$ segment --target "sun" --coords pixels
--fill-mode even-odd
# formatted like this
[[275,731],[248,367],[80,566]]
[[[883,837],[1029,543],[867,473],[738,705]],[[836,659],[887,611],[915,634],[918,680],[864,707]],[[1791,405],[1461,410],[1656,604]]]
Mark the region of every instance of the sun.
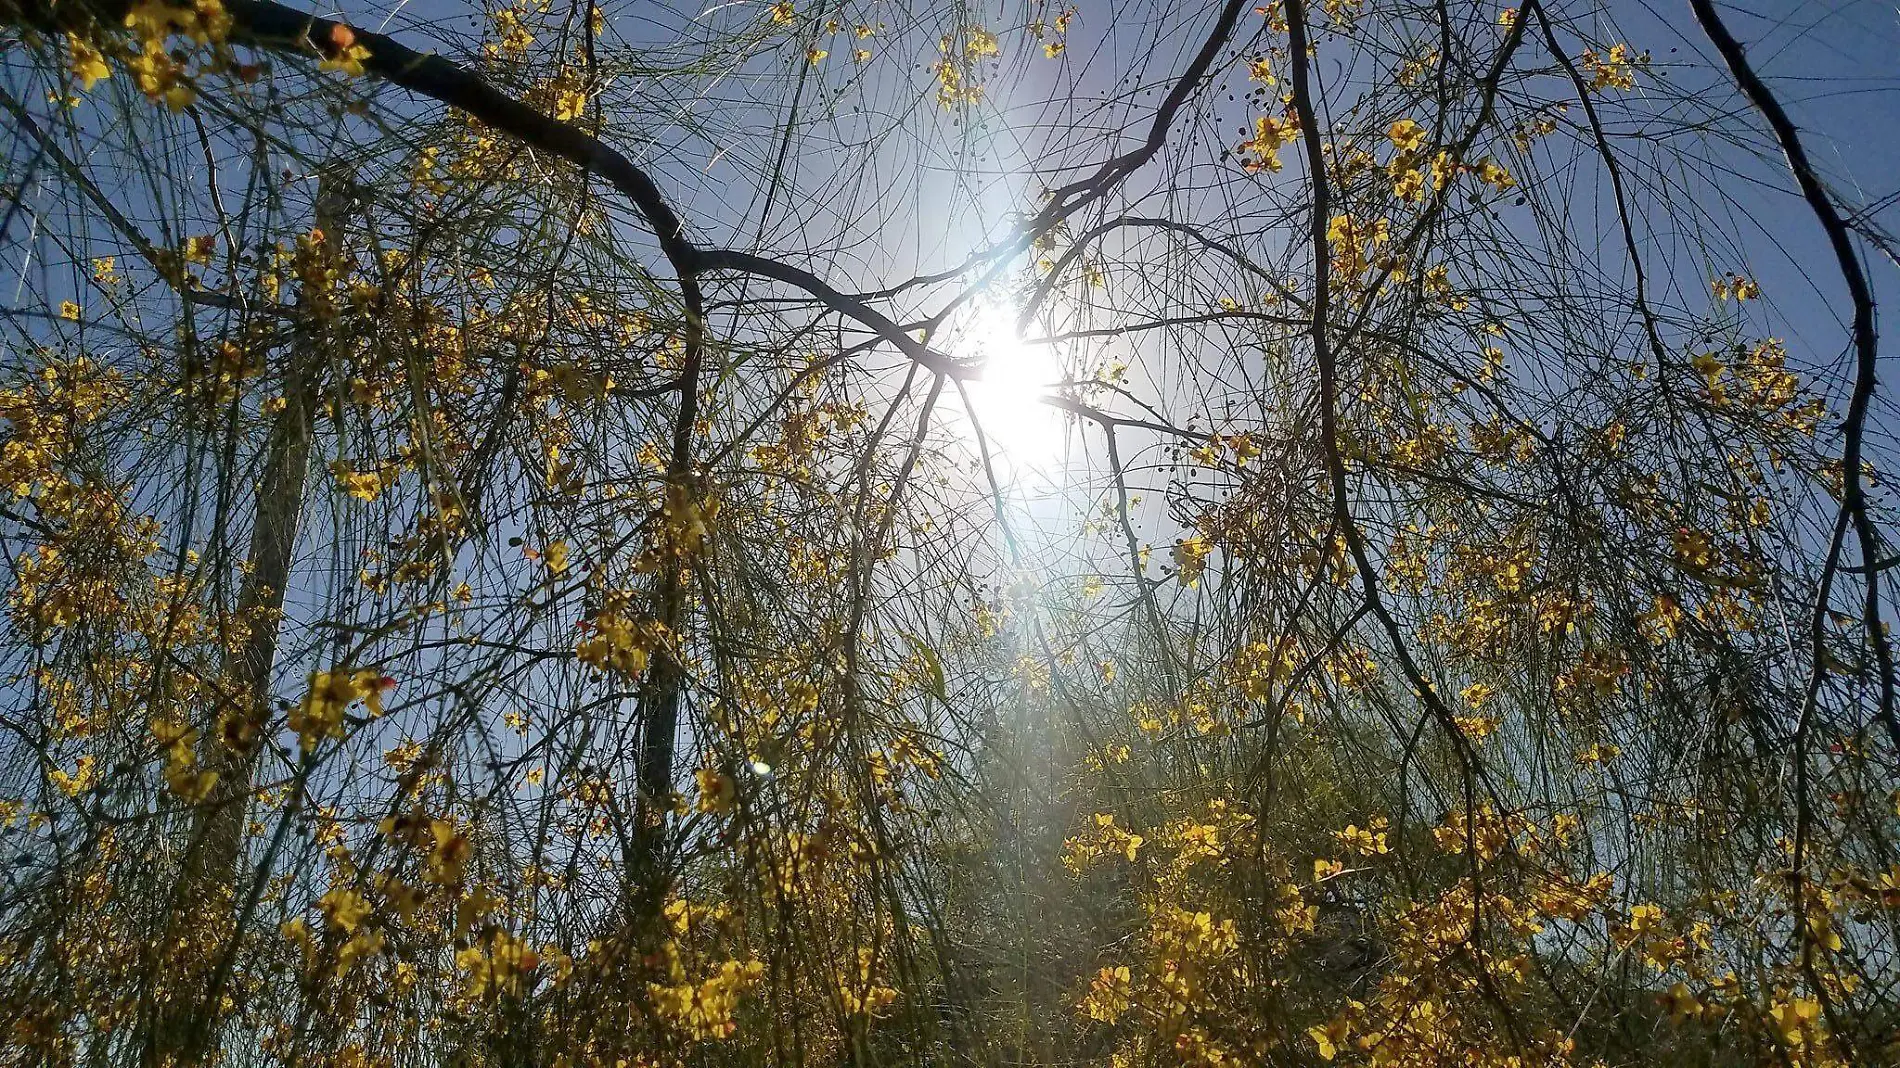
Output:
[[1039,468],[1057,464],[1069,445],[1069,428],[1060,411],[1043,401],[1064,378],[1054,345],[1026,343],[1017,333],[1014,318],[1006,307],[987,304],[978,309],[955,347],[959,357],[980,363],[982,376],[966,386],[975,421],[991,451],[1007,459],[1013,467]]

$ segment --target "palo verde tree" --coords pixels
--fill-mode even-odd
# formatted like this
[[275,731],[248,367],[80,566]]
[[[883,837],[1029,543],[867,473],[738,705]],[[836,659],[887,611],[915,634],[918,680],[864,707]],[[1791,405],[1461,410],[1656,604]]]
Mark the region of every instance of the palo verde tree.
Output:
[[[1633,5],[1332,0],[1105,6],[767,2],[694,8],[520,1],[322,12],[261,0],[0,0],[7,155],[0,247],[14,279],[0,352],[0,534],[9,566],[0,737],[0,995],[8,1065],[1317,1064],[1882,1064],[1900,1055],[1900,805],[1885,428],[1874,299],[1893,260],[1878,201],[1849,196],[1727,12],[1697,0],[1668,20]],[[1669,61],[1623,33],[1691,43]]]

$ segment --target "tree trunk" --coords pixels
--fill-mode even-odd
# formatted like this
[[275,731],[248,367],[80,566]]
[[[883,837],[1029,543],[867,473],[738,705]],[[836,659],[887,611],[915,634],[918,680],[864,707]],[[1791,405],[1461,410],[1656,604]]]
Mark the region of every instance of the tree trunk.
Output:
[[[284,405],[272,421],[266,442],[248,558],[252,568],[242,578],[235,615],[251,628],[240,652],[225,662],[226,690],[244,705],[237,716],[217,716],[204,727],[200,743],[200,765],[218,776],[208,797],[193,812],[163,949],[165,953],[184,942],[222,934],[225,945],[215,954],[192,953],[167,969],[148,1052],[154,1066],[196,1064],[215,1033],[223,984],[214,982],[220,956],[233,952],[242,932],[229,928],[243,884],[239,861],[258,762],[272,716],[272,676],[282,623],[282,612],[302,517],[321,374],[330,327],[313,316],[299,324],[285,377]],[[319,187],[316,219],[330,255],[340,248],[349,182],[327,173]]]

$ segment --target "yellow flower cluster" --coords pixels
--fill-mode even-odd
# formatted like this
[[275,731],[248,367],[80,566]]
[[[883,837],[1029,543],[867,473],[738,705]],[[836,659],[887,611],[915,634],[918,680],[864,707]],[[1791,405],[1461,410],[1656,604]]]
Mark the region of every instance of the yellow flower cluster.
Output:
[[351,704],[362,702],[372,717],[382,716],[382,694],[395,683],[376,669],[339,669],[314,673],[308,693],[290,713],[288,726],[298,735],[303,752],[310,753],[326,738],[342,738],[344,713]]
[[534,972],[541,967],[542,954],[525,941],[505,931],[497,930],[489,939],[458,951],[456,955],[456,966],[464,973],[469,995],[478,998],[492,994],[519,994],[526,988]]
[[1235,150],[1243,168],[1250,173],[1261,171],[1278,172],[1283,166],[1278,154],[1281,147],[1292,142],[1301,133],[1297,116],[1289,112],[1282,116],[1256,116],[1254,137],[1237,145]]
[[696,982],[687,978],[675,952],[669,949],[669,965],[673,981],[665,984],[649,983],[648,990],[655,1012],[676,1029],[693,1039],[725,1038],[737,1030],[734,1014],[744,991],[757,982],[764,972],[764,965],[756,960],[745,961],[729,960],[722,963],[714,973],[702,981]]
[[1586,50],[1580,58],[1579,65],[1590,78],[1590,89],[1597,91],[1613,88],[1626,91],[1634,88],[1636,72],[1648,66],[1650,60],[1647,52],[1635,54],[1627,44],[1618,43],[1602,54],[1594,50]]
[[1088,833],[1070,838],[1065,843],[1063,862],[1071,871],[1079,873],[1087,869],[1099,858],[1106,856],[1120,856],[1130,863],[1134,862],[1145,840],[1141,835],[1130,832],[1116,825],[1116,817],[1111,813],[1097,813],[1093,818],[1093,827]]
[[583,663],[601,670],[615,672],[628,677],[637,675],[646,669],[650,649],[656,638],[652,625],[640,623],[615,612],[605,612],[584,623],[588,635],[576,645],[576,657]]
[[155,718],[150,727],[158,746],[166,752],[165,779],[170,789],[184,801],[194,803],[204,801],[219,778],[219,772],[199,767],[195,748],[198,736],[198,730],[171,719]]
[[[139,50],[126,62],[142,92],[155,102],[161,102],[174,111],[182,110],[197,98],[189,67],[172,53],[168,44],[173,36],[185,36],[198,45],[221,45],[230,31],[231,19],[220,0],[196,0],[188,4],[175,4],[162,0],[142,0],[129,9],[123,23],[131,31]],[[74,71],[83,79],[90,75],[105,76],[104,65],[96,54],[87,55],[73,48]]]

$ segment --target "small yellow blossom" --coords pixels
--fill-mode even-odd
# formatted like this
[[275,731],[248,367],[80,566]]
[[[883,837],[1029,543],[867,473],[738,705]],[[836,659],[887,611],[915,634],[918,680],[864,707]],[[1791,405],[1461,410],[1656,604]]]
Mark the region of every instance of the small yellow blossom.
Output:
[[75,35],[69,33],[66,38],[70,55],[70,68],[75,77],[80,80],[82,89],[90,91],[96,83],[109,77],[110,71],[101,53],[91,44]]
[[1420,124],[1408,117],[1394,122],[1387,131],[1387,136],[1400,151],[1409,153],[1418,151],[1424,146],[1426,131]]

